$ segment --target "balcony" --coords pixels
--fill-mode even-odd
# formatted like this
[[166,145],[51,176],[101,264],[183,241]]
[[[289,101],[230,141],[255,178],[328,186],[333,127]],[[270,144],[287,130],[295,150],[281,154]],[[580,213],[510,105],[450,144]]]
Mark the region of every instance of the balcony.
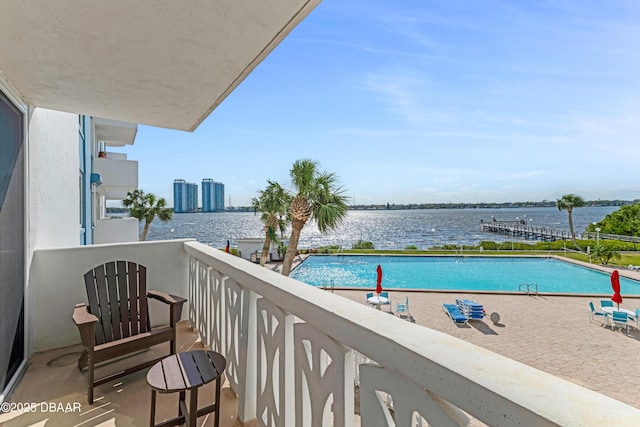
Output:
[[99,244],[125,242],[134,242],[139,240],[139,220],[135,218],[106,217],[95,221],[93,238],[95,244]]
[[[46,387],[56,361],[66,360],[63,356],[76,350],[77,332],[70,319],[71,307],[85,298],[81,275],[92,267],[109,259],[131,259],[148,267],[150,288],[180,294],[190,298],[186,316],[199,335],[189,338],[187,327],[182,330],[183,349],[202,344],[225,355],[227,362],[223,407],[230,426],[257,419],[259,425],[347,425],[381,426],[392,425],[466,425],[635,425],[640,419],[637,386],[608,385],[606,376],[623,377],[611,371],[626,368],[637,373],[638,337],[624,335],[588,323],[587,304],[580,297],[560,300],[513,296],[489,296],[510,320],[504,329],[480,328],[460,331],[446,320],[442,329],[474,337],[486,347],[495,347],[502,355],[434,329],[417,325],[356,302],[363,292],[340,291],[345,297],[306,285],[190,239],[159,242],[143,242],[35,251],[31,272],[29,314],[34,352],[67,347],[34,355],[31,365],[11,401],[82,403],[81,414],[55,414],[61,424],[86,425],[139,425],[148,422],[149,396],[143,373],[132,375],[117,383],[97,387],[96,393],[105,397],[90,407],[85,400],[85,377],[78,372],[72,357],[58,369],[59,387]],[[557,355],[548,370],[572,364],[578,371],[569,382],[506,356],[535,353],[541,347]],[[412,309],[418,322],[446,318],[441,312],[423,311],[429,300],[454,298],[450,293],[416,295]],[[54,416],[45,412],[24,416],[28,423],[20,424],[20,416],[14,418],[16,425],[34,425]],[[579,336],[582,348],[565,348],[558,337]],[[175,403],[159,404],[175,411]],[[166,402],[175,402],[176,397],[168,395]],[[629,354],[629,358],[613,358],[619,354]]]
[[111,192],[126,192],[135,190],[138,186],[138,162],[130,160],[106,158],[95,158],[93,162],[93,172],[99,174],[102,182],[101,189],[108,193]]

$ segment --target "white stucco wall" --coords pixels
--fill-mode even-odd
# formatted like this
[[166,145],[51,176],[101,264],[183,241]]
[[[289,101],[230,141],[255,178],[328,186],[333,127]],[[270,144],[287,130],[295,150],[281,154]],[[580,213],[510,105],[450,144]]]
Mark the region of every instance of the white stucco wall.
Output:
[[[144,242],[81,246],[53,249],[35,250],[31,267],[29,284],[32,296],[30,331],[31,348],[37,352],[79,343],[80,339],[78,331],[71,318],[75,304],[87,302],[83,276],[88,271],[98,265],[111,261],[126,260],[145,265],[147,269],[147,289],[166,292],[188,298],[188,257],[184,250],[184,242],[194,239]],[[168,320],[168,311],[163,304],[153,301],[150,305],[150,314],[153,324],[166,324]]]
[[41,248],[61,247],[79,245],[80,236],[79,153],[78,115],[37,108],[31,112],[29,123],[28,199],[30,250]]

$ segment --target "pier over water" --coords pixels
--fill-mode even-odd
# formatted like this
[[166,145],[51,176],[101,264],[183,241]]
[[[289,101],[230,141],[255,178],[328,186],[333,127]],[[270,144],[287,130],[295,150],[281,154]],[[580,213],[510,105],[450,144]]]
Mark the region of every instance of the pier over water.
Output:
[[[543,226],[535,226],[528,224],[523,220],[515,221],[499,221],[495,220],[487,221],[481,220],[480,226],[482,231],[492,232],[523,239],[550,242],[561,240],[572,240],[570,231],[555,229]],[[640,237],[618,235],[588,232],[581,233],[575,232],[575,238],[581,240],[613,240],[640,243]]]
[[[523,221],[485,221],[481,220],[481,230],[529,240],[536,240],[550,242],[561,240],[571,240],[571,233],[568,231],[555,229],[543,226],[536,226],[530,225]],[[576,238],[581,239],[580,233],[576,233]]]

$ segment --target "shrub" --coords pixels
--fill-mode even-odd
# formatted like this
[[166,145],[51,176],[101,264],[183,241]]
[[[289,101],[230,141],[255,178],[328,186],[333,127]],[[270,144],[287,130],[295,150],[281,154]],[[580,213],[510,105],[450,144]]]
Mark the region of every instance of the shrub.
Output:
[[489,241],[481,241],[480,243],[480,247],[485,250],[497,250],[498,246],[496,243],[497,242]]
[[592,250],[592,255],[602,263],[602,264],[607,265],[611,259],[620,259],[620,253],[613,249],[613,245],[605,245],[599,244],[594,246]]
[[404,248],[405,251],[417,251],[418,249],[416,245],[409,245]]
[[284,256],[288,248],[288,246],[283,244],[282,242],[279,242],[277,248],[277,254],[278,252],[280,259],[284,258]]
[[358,242],[353,245],[352,248],[353,249],[375,249],[373,243],[369,241],[358,240]]

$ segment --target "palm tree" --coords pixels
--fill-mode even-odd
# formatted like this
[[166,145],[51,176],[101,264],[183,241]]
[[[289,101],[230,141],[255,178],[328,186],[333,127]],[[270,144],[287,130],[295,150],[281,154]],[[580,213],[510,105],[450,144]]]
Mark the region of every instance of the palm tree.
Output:
[[268,184],[266,188],[258,192],[259,197],[253,198],[251,202],[255,213],[262,212],[261,219],[264,225],[265,239],[260,260],[261,267],[265,265],[271,243],[278,243],[278,237],[276,231],[279,230],[282,236],[285,232],[288,221],[287,211],[292,198],[283,187],[278,183],[273,181],[267,180]]
[[140,220],[145,220],[145,224],[141,238],[142,241],[146,240],[147,233],[150,225],[156,215],[161,221],[166,222],[172,219],[173,210],[166,207],[167,201],[163,198],[157,198],[153,193],[144,193],[143,190],[137,189],[132,192],[127,192],[127,198],[122,201],[123,206],[129,208],[129,215]]
[[576,248],[581,251],[582,250],[578,245],[575,238],[575,234],[573,224],[572,213],[573,209],[585,206],[585,200],[580,196],[573,194],[566,194],[562,196],[562,198],[557,200],[556,203],[557,208],[561,211],[566,210],[568,214],[568,219],[570,231],[573,243]]
[[309,219],[315,220],[319,231],[323,232],[337,227],[345,216],[347,211],[347,198],[342,195],[343,191],[336,183],[337,179],[336,174],[319,171],[319,164],[315,161],[307,159],[294,161],[290,174],[295,195],[290,203],[289,212],[292,222],[292,229],[289,244],[284,259],[282,274],[288,276],[291,270],[293,260],[297,252],[297,247],[301,231]]

